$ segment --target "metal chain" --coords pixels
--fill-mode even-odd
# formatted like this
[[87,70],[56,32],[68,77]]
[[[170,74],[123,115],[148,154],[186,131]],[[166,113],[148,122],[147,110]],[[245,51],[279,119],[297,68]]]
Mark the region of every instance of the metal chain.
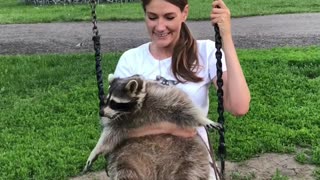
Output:
[[98,32],[97,21],[96,8],[97,4],[96,0],[90,0],[91,12],[93,27],[93,29],[92,30],[94,35],[97,36],[98,36]]
[[218,151],[219,157],[221,164],[221,174],[224,179],[225,172],[224,174],[225,168],[225,164],[226,150],[224,134],[225,130],[224,129],[224,112],[223,97],[224,93],[222,88],[223,86],[223,81],[222,77],[223,73],[222,68],[222,63],[221,58],[222,60],[222,54],[221,50],[222,46],[222,41],[219,28],[217,24],[214,25],[215,35],[215,39],[216,53],[215,53],[217,61],[216,63],[217,73],[217,87],[218,104],[217,111],[219,116],[218,119],[218,123],[220,123],[222,127],[219,131],[219,144]]
[[93,35],[92,39],[94,43],[95,56],[96,66],[96,74],[98,89],[98,96],[100,101],[99,104],[99,108],[101,109],[104,104],[104,93],[103,80],[101,62],[102,58],[101,53],[101,48],[100,37],[97,25],[96,7],[97,3],[96,0],[90,0],[91,11],[93,27],[92,29]]

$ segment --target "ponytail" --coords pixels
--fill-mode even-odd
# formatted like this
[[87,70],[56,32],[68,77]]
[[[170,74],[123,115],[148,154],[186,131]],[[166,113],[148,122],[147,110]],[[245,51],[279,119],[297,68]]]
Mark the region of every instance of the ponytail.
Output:
[[199,62],[197,49],[197,45],[196,41],[193,37],[187,26],[183,21],[182,23],[180,34],[180,36],[174,48],[172,58],[172,70],[173,74],[178,81],[183,83],[187,81],[195,82],[199,82],[203,80],[202,78],[197,76],[196,73],[198,72],[199,68]]

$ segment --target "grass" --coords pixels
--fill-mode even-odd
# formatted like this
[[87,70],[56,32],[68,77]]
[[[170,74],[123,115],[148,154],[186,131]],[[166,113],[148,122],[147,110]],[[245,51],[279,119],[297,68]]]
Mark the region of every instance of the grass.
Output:
[[[87,157],[97,141],[100,133],[100,127],[98,117],[98,109],[97,88],[95,76],[95,65],[93,55],[89,54],[83,54],[73,55],[68,55],[0,56],[0,165],[0,177],[4,179],[64,179],[78,174],[83,167]],[[302,163],[308,163],[320,166],[320,121],[319,116],[320,92],[320,64],[319,57],[320,47],[309,47],[305,48],[278,48],[266,50],[237,50],[252,94],[252,100],[250,112],[246,116],[239,118],[233,117],[226,113],[226,138],[228,150],[228,160],[239,161],[247,159],[261,153],[269,152],[284,153],[295,153],[295,148],[302,147],[308,150],[309,161],[303,161],[302,154],[297,154],[297,159],[301,159]],[[111,53],[104,55],[104,76],[113,71],[120,54]],[[210,118],[217,119],[215,93],[211,92]],[[103,161],[102,157],[94,166],[94,170],[103,169]],[[216,134],[211,133],[213,139]],[[314,172],[317,177],[319,172]]]
[[272,178],[272,180],[289,180],[289,178],[285,176],[284,177],[278,169],[277,169],[275,174]]
[[239,55],[243,61],[244,69],[248,83],[252,92],[252,103],[250,113],[239,121],[237,118],[228,117],[230,123],[228,125],[228,134],[229,146],[236,147],[229,150],[229,157],[232,159],[242,160],[248,158],[248,155],[267,152],[291,152],[296,146],[312,148],[312,162],[319,165],[319,145],[320,139],[319,116],[320,112],[316,107],[320,104],[318,87],[320,81],[319,77],[320,73],[319,48],[314,48],[308,49],[308,53],[302,53],[303,49],[287,49],[261,50],[247,50],[239,51]]
[[[59,22],[82,21],[90,21],[91,17],[89,4],[74,5],[37,6],[28,5],[22,4],[22,1],[13,0],[9,1],[5,0],[0,0],[0,24],[25,23],[40,23]],[[239,1],[229,0],[225,0],[225,2],[231,10],[233,17],[238,17],[275,14],[300,13],[320,12],[320,0],[307,1],[307,0],[302,1],[298,0],[270,0],[266,1],[256,0],[243,0]],[[140,3],[124,3],[122,4],[99,4],[97,8],[97,13],[99,21],[112,20],[127,20],[134,21],[143,19],[143,12]],[[189,20],[208,20],[211,9],[212,0],[189,0],[190,10]]]
[[[98,117],[98,104],[93,55],[89,54],[68,55],[0,56],[0,175],[1,179],[64,179],[78,174],[83,167],[87,157],[97,141],[100,133],[100,127]],[[296,153],[297,162],[312,164],[320,168],[320,125],[319,112],[320,96],[320,64],[319,57],[320,47],[308,47],[306,48],[279,48],[264,50],[237,50],[252,94],[252,100],[250,112],[246,116],[239,118],[234,117],[226,113],[226,136],[228,155],[228,160],[239,161],[249,159],[257,154],[269,152],[283,153]],[[89,5],[27,6],[17,1],[10,1],[0,0],[0,24],[51,22],[90,21],[90,9]],[[320,12],[320,0],[308,1],[297,1],[271,0],[267,1],[253,0],[243,0],[239,1],[225,0],[234,17],[276,14],[312,12]],[[99,4],[97,10],[98,20],[142,20],[143,14],[139,2],[129,4]],[[189,20],[207,20],[212,0],[189,0],[190,6],[190,13]],[[104,73],[113,72],[115,65],[120,54],[111,53],[105,55]],[[211,103],[209,118],[216,119],[216,103]],[[94,170],[104,168],[104,160],[100,159],[95,165]],[[278,172],[272,179],[287,179]],[[215,93],[211,91],[211,101],[216,102]],[[314,173],[316,179],[320,177],[319,168]],[[216,139],[215,133],[211,133],[212,139]],[[296,148],[305,150],[297,153]]]

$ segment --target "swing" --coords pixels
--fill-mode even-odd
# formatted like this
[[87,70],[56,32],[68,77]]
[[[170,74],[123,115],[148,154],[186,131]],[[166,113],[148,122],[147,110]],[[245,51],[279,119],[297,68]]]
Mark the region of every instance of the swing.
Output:
[[[220,123],[222,127],[218,132],[219,133],[219,137],[218,156],[220,160],[220,175],[223,180],[225,176],[225,164],[226,150],[224,134],[225,130],[224,129],[224,120],[223,91],[223,81],[222,77],[223,73],[222,68],[222,51],[221,53],[222,45],[222,41],[219,28],[217,24],[214,25],[215,35],[216,57],[217,61],[216,65],[217,71],[217,90],[218,104],[217,108],[218,116],[218,123]],[[96,0],[90,0],[91,12],[93,27],[92,29],[93,35],[92,39],[94,44],[95,57],[96,67],[96,76],[98,88],[99,110],[105,105],[104,100],[105,93],[104,92],[102,72],[101,61],[102,61],[101,52],[101,48],[100,37],[97,25],[97,21],[96,8],[97,4]],[[209,141],[211,157],[213,157],[213,153],[212,148]]]

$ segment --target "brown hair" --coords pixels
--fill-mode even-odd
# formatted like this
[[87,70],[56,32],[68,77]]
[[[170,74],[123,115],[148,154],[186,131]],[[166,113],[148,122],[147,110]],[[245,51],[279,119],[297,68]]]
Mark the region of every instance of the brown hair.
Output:
[[[199,68],[199,63],[197,51],[197,44],[186,24],[183,22],[181,27],[180,36],[174,48],[172,58],[172,71],[174,75],[179,82],[184,82],[189,81],[194,82],[198,82],[202,81],[202,78],[197,76],[196,74]],[[164,0],[178,7],[182,12],[188,3],[188,0]],[[145,13],[146,11],[146,6],[153,0],[142,0],[142,6]]]

